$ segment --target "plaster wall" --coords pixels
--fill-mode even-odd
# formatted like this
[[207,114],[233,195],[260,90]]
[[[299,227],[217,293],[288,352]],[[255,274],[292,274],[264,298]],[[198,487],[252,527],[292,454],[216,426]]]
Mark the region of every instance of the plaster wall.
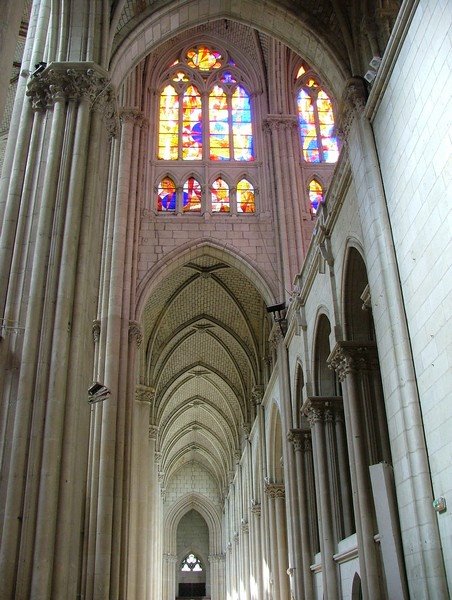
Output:
[[[374,129],[385,190],[412,347],[433,487],[433,498],[444,496],[452,502],[452,463],[450,459],[452,448],[452,404],[446,400],[451,397],[452,344],[450,334],[452,307],[452,279],[450,267],[452,207],[450,190],[452,162],[450,131],[452,108],[450,100],[451,42],[450,32],[452,15],[451,5],[444,1],[421,0],[375,118]],[[444,555],[449,556],[452,550],[452,513],[448,511],[438,516]],[[445,560],[450,587],[452,580],[452,563]]]

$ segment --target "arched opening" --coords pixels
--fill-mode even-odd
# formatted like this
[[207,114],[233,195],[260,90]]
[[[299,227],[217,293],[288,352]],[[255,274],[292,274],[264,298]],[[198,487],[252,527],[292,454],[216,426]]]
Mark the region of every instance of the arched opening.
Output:
[[195,598],[199,597],[210,598],[210,572],[208,559],[210,543],[208,526],[201,514],[192,508],[180,520],[177,529],[177,553],[178,561],[176,571],[176,589],[178,598]]
[[327,360],[330,353],[330,340],[331,328],[329,320],[325,314],[321,314],[317,323],[316,338],[314,353],[314,386],[315,394],[319,396],[336,396],[339,392],[339,387],[334,370],[328,368]]

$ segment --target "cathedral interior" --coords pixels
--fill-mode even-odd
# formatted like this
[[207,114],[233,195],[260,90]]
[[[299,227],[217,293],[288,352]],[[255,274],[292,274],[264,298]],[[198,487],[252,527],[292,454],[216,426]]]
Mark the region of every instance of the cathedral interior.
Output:
[[451,3],[443,0],[4,0],[0,41],[0,600],[403,600],[448,600],[452,587],[452,499],[451,188],[452,184]]

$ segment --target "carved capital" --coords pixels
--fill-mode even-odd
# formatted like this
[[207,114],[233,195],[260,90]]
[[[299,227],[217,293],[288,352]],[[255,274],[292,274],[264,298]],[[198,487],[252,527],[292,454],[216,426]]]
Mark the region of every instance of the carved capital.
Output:
[[285,499],[285,488],[284,484],[265,483],[265,494],[266,494],[268,498],[274,499],[281,498]]
[[328,367],[336,371],[338,377],[341,382],[345,380],[349,373],[360,371],[374,371],[378,369],[379,365],[377,349],[375,342],[368,342],[364,344],[360,342],[346,341],[342,341],[337,343],[327,360]]
[[333,421],[337,412],[342,412],[343,401],[341,396],[323,397],[319,396],[317,397],[311,397],[307,398],[302,407],[302,412],[306,417],[311,427],[313,427],[316,423],[321,422]]
[[268,115],[264,122],[264,131],[270,132],[283,131],[289,129],[294,129],[298,127],[298,120],[296,116],[292,115]]
[[91,62],[53,62],[39,74],[30,78],[26,94],[29,97],[34,110],[44,110],[53,106],[56,102],[72,100],[78,101],[87,100],[91,109],[101,113],[110,135],[115,135],[117,130],[117,117],[116,94],[108,75],[99,65]]
[[145,402],[151,404],[155,401],[155,389],[151,387],[141,385],[137,385],[135,392],[135,397],[137,401],[141,402]]
[[257,502],[253,500],[251,504],[251,508],[250,509],[251,513],[257,516],[260,516],[261,514],[261,503]]
[[287,435],[287,440],[293,444],[294,449],[296,452],[304,450],[304,430],[300,429],[291,429]]
[[263,386],[259,385],[257,385],[252,388],[251,395],[251,400],[253,404],[253,405],[257,406],[261,404],[262,402],[264,390]]
[[101,330],[101,324],[100,320],[97,319],[93,321],[92,328],[92,332],[94,343],[96,344],[99,342]]
[[222,553],[218,554],[212,554],[208,556],[208,559],[210,563],[220,563],[225,561],[225,554],[220,554]]
[[339,113],[338,126],[337,130],[340,138],[346,140],[348,136],[353,120],[363,112],[367,99],[367,91],[363,80],[359,77],[353,77],[348,80],[341,101],[341,107]]
[[129,340],[129,343],[134,342],[136,343],[137,347],[140,347],[143,337],[141,327],[139,323],[135,321],[130,321],[129,324],[129,332],[128,336]]
[[154,440],[156,440],[158,436],[159,431],[159,427],[155,425],[149,425],[149,439]]

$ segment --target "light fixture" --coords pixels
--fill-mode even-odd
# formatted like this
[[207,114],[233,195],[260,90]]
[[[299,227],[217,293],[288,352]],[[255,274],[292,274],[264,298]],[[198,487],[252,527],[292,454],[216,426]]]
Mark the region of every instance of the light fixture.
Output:
[[270,306],[266,308],[267,313],[272,313],[275,323],[279,324],[282,333],[285,335],[287,327],[286,326],[286,306],[284,302],[279,304]]

